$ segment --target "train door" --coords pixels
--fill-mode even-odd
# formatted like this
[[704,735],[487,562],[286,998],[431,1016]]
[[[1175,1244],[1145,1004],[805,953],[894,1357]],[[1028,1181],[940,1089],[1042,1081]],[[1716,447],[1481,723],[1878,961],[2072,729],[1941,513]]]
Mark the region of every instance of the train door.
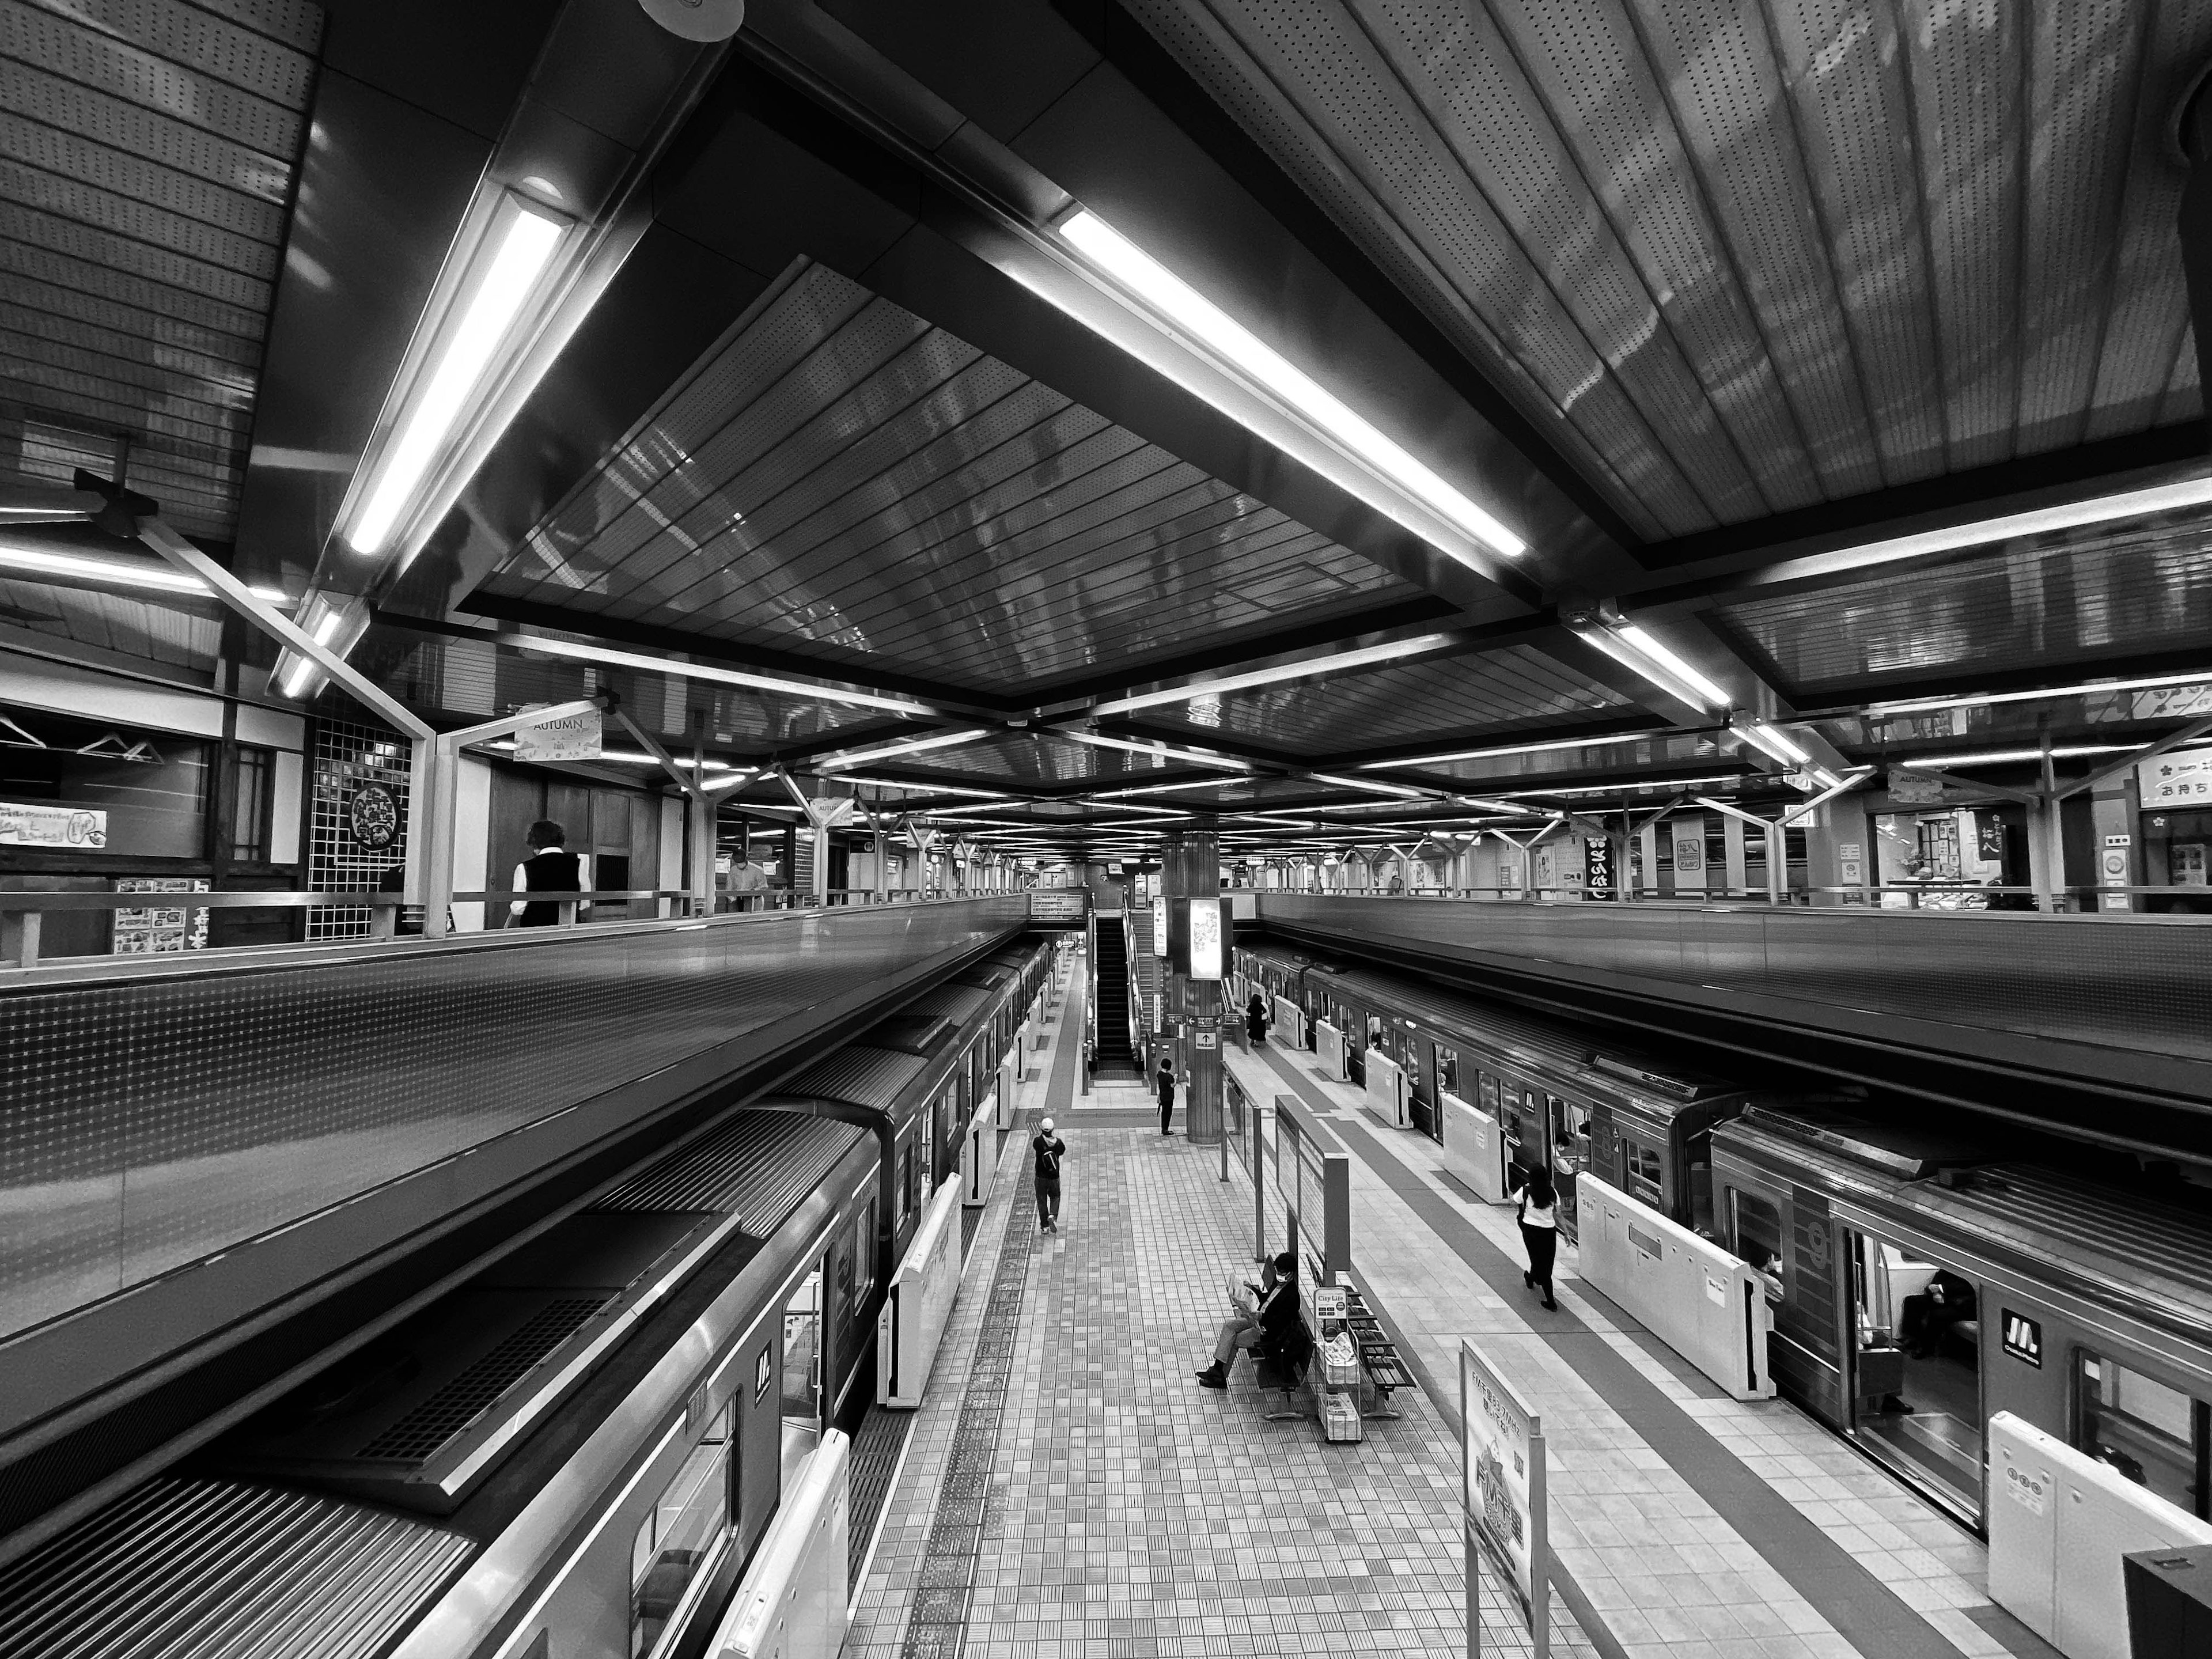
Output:
[[1972,1522],[1979,1521],[1984,1470],[1980,1286],[1949,1265],[1924,1257],[1917,1249],[1870,1232],[1845,1232],[1853,1285],[1844,1347],[1850,1360],[1847,1408],[1852,1435],[1878,1458]]
[[1427,1063],[1432,1046],[1409,1032],[1397,1033],[1396,1049],[1407,1077],[1410,1114],[1416,1130],[1432,1139],[1438,1139],[1438,1109],[1435,1100],[1433,1065]]
[[784,1312],[781,1384],[781,1468],[783,1490],[790,1491],[799,1466],[818,1445],[825,1424],[826,1347],[823,1297],[829,1258],[825,1256],[790,1297]]
[[1545,1097],[1553,1180],[1558,1195],[1558,1219],[1561,1231],[1571,1242],[1577,1237],[1575,1179],[1579,1171],[1588,1167],[1591,1158],[1591,1108],[1559,1096],[1548,1094]]
[[1463,1100],[1468,1097],[1462,1093],[1456,1051],[1443,1043],[1429,1044],[1431,1051],[1430,1079],[1434,1104],[1431,1109],[1431,1135],[1441,1146],[1445,1137],[1445,1118],[1443,1097],[1447,1095]]

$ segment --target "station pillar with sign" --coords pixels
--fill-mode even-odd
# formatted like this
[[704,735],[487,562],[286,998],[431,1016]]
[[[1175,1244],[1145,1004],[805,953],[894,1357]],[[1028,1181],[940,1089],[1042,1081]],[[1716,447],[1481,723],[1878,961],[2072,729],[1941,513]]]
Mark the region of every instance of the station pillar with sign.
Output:
[[1167,833],[1159,885],[1166,913],[1166,1021],[1178,1072],[1185,1085],[1185,1129],[1192,1141],[1212,1146],[1224,1136],[1221,983],[1231,951],[1229,910],[1220,896],[1218,836],[1212,827]]

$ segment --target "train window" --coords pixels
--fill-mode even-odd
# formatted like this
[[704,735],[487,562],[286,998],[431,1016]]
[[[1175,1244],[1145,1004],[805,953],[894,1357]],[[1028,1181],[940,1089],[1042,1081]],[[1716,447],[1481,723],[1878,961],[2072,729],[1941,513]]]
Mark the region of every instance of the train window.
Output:
[[1625,1135],[1620,1139],[1624,1188],[1629,1195],[1656,1209],[1663,1210],[1661,1159],[1657,1152],[1635,1142]]
[[2212,1518],[2212,1492],[2208,1492],[2208,1474],[2212,1474],[2212,1405],[2086,1350],[2077,1350],[2077,1447],[2184,1510],[2201,1518]]
[[902,1226],[916,1206],[918,1200],[918,1176],[915,1146],[909,1141],[900,1148],[896,1197],[897,1209],[897,1224]]
[[708,1563],[726,1531],[729,1519],[731,1408],[726,1403],[637,1529],[633,1543],[630,1638],[630,1659],[642,1659],[653,1651],[696,1576]]
[[875,1282],[875,1243],[877,1206],[877,1196],[872,1190],[861,1201],[854,1224],[852,1244],[854,1267],[852,1296],[856,1305],[872,1291]]
[[1779,1273],[1782,1267],[1782,1224],[1777,1206],[1758,1195],[1731,1188],[1730,1194],[1733,1249],[1737,1256],[1760,1272]]
[[1480,1109],[1494,1119],[1499,1117],[1501,1108],[1499,1079],[1486,1073],[1477,1073],[1477,1091]]
[[1436,1060],[1437,1085],[1440,1091],[1459,1097],[1459,1072],[1458,1057],[1455,1051],[1437,1044]]

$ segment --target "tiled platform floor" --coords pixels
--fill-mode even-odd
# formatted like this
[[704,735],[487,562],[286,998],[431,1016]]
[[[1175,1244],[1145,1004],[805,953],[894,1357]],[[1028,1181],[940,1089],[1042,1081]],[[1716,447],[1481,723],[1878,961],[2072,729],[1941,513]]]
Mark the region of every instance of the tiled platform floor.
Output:
[[[1456,1439],[1427,1401],[1401,1395],[1402,1419],[1372,1423],[1362,1444],[1328,1446],[1312,1421],[1269,1422],[1246,1363],[1224,1395],[1194,1382],[1224,1310],[1225,1275],[1249,1269],[1249,1199],[1219,1181],[1218,1155],[1124,1121],[1136,1100],[1100,1090],[1073,1097],[1073,1066],[1055,1052],[1048,1099],[1071,1145],[1059,1236],[1002,1229],[1026,1146],[1010,1140],[956,1312],[856,1614],[847,1652],[874,1659],[921,1650],[908,1617],[917,1598],[944,1589],[948,1567],[925,1550],[983,1301],[1001,1246],[1031,1252],[1010,1387],[994,1456],[963,1651],[975,1659],[1346,1653],[1465,1654]],[[1486,1585],[1486,1652],[1528,1653],[1529,1642],[1505,1620],[1498,1584]],[[1571,1620],[1554,1620],[1553,1651],[1587,1656],[1592,1648]],[[1072,1000],[1061,1029],[1080,1031],[1080,1000]]]
[[1353,1154],[1353,1258],[1358,1275],[1427,1375],[1449,1387],[1462,1336],[1482,1345],[1545,1414],[1552,1471],[1552,1545],[1608,1649],[1635,1659],[1992,1659],[2053,1652],[1987,1599],[1985,1548],[1971,1534],[1790,1404],[1729,1400],[1577,1279],[1571,1249],[1563,1249],[1556,1279],[1562,1311],[1549,1315],[1520,1282],[1523,1261],[1511,1211],[1477,1204],[1438,1176],[1434,1146],[1415,1134],[1389,1130],[1361,1109],[1357,1091],[1321,1078],[1310,1056],[1269,1048],[1227,1056],[1249,1095],[1271,1107],[1275,1094],[1296,1091]]

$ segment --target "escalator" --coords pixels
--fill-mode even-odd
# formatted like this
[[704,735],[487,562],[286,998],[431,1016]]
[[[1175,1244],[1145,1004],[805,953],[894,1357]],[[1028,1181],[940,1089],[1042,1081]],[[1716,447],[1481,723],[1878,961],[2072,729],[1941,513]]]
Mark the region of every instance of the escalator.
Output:
[[1095,1075],[1098,1079],[1140,1081],[1142,1074],[1132,1045],[1126,936],[1119,917],[1101,917],[1096,930],[1097,957],[1093,964],[1097,1042]]

